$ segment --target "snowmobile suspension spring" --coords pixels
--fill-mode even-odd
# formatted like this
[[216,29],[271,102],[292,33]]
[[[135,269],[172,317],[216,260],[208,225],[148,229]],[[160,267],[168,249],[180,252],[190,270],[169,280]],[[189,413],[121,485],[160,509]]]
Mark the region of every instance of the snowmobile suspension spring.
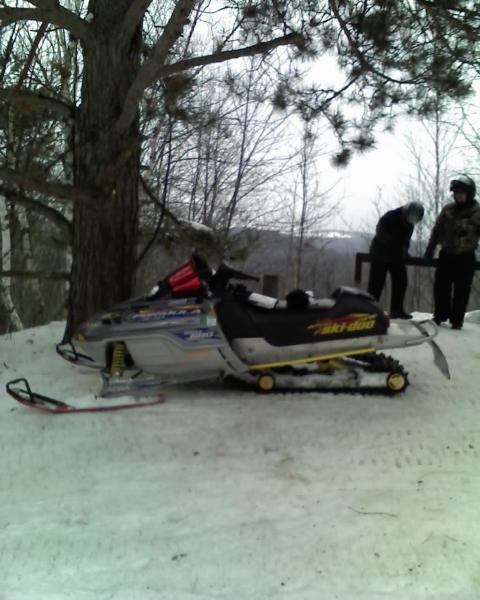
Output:
[[110,371],[112,375],[118,375],[122,373],[123,369],[125,354],[125,346],[123,342],[118,342],[114,344],[111,363],[111,367]]

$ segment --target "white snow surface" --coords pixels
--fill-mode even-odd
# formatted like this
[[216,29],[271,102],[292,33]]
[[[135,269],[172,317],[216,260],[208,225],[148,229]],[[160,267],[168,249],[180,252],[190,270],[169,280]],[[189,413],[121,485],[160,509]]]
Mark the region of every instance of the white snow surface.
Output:
[[409,371],[410,387],[399,396],[321,393],[264,395],[209,384],[169,387],[165,404],[123,412],[50,415],[19,405],[4,392],[7,380],[26,375],[34,389],[77,405],[96,404],[97,375],[90,370],[76,368],[55,355],[54,344],[62,338],[63,322],[0,336],[0,600],[120,599],[137,600],[266,600],[478,599],[480,595],[480,312],[470,314],[462,332],[443,327],[436,339],[449,360],[452,379],[447,382],[434,366],[429,345],[394,352]]

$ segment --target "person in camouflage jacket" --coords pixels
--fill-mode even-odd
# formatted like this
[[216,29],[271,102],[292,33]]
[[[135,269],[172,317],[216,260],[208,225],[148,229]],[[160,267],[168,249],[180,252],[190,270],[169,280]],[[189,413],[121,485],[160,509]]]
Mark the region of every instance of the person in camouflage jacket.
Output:
[[441,248],[435,273],[434,288],[434,320],[438,324],[449,319],[453,329],[461,329],[469,298],[475,267],[475,252],[480,236],[480,205],[475,200],[476,187],[474,180],[467,175],[461,174],[450,182],[450,189],[453,194],[454,201],[446,205],[437,217],[425,254],[426,260],[432,260],[435,249],[439,244]]

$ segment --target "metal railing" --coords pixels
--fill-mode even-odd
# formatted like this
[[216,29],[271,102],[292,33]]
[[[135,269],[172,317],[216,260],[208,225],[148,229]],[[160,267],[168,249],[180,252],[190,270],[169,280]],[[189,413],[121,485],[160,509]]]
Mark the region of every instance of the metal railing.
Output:
[[[355,267],[354,280],[356,284],[361,283],[362,279],[362,271],[363,263],[371,263],[371,258],[369,253],[357,253],[355,260]],[[422,267],[435,267],[437,263],[436,259],[431,260],[427,260],[422,257],[409,257],[403,262],[407,265],[417,266]],[[475,270],[480,270],[480,261],[475,261]]]

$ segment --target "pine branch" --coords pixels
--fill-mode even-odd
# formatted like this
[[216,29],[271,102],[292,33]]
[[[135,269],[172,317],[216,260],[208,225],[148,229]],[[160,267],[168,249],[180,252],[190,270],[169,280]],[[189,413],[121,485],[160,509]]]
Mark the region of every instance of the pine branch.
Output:
[[89,25],[82,19],[69,10],[57,4],[45,0],[42,2],[38,1],[34,3],[38,8],[18,8],[0,7],[0,22],[2,27],[21,21],[30,20],[38,21],[51,24],[68,30],[78,38],[84,40],[89,37]]
[[56,182],[51,182],[37,177],[26,172],[16,172],[6,168],[0,168],[0,181],[13,185],[18,186],[26,190],[41,193],[59,200],[68,201],[74,201],[93,202],[95,196],[86,189]]
[[156,73],[158,69],[158,65],[162,65],[165,63],[168,53],[181,35],[184,27],[194,7],[194,0],[178,0],[168,22],[165,27],[162,35],[154,47],[151,58],[144,63],[140,69],[128,92],[122,113],[117,121],[116,128],[119,132],[125,131],[133,121],[138,111],[138,106],[144,91],[156,78]]
[[137,111],[138,104],[145,88],[160,78],[164,78],[175,73],[185,71],[197,67],[225,62],[237,58],[252,56],[260,54],[265,54],[279,47],[289,45],[301,46],[304,40],[300,34],[296,33],[291,34],[235,50],[218,52],[208,55],[183,60],[167,65],[157,65],[154,57],[144,64],[139,74],[130,89],[124,107],[123,113],[117,123],[117,128],[121,131],[131,123]]
[[70,273],[64,272],[40,271],[33,272],[16,270],[12,270],[6,271],[0,270],[0,277],[5,278],[39,279],[66,280],[70,280]]
[[21,110],[28,111],[32,110],[53,112],[63,117],[70,118],[74,118],[74,107],[66,102],[48,96],[39,92],[24,89],[6,88],[0,88],[0,99],[4,99],[13,105],[15,105]]
[[71,223],[63,214],[51,207],[33,198],[29,197],[24,194],[20,194],[14,191],[13,193],[10,187],[0,185],[0,193],[9,199],[31,211],[41,215],[47,218],[51,222],[57,226],[71,239],[73,232],[73,228]]
[[369,72],[379,77],[385,81],[397,84],[412,84],[417,83],[418,78],[400,79],[390,76],[385,73],[378,70],[374,66],[368,59],[364,52],[360,49],[349,28],[347,23],[340,14],[338,6],[338,0],[329,0],[329,4],[332,12],[347,40],[352,53],[357,59],[361,68],[365,72]]

